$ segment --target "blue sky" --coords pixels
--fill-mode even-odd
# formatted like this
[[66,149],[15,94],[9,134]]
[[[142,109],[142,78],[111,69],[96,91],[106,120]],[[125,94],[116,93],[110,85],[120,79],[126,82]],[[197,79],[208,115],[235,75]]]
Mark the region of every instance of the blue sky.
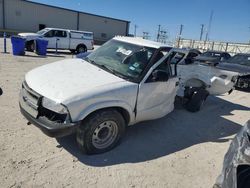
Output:
[[157,0],[153,1],[145,0],[128,0],[124,1],[112,0],[46,0],[31,0],[33,1],[42,3],[90,13],[127,20],[131,22],[130,27],[130,33],[134,33],[134,24],[138,25],[137,35],[142,35],[143,31],[147,31],[153,40],[156,36],[159,23],[162,27],[162,28],[168,31],[169,40],[173,40],[175,38],[181,24],[184,25],[182,37],[193,39],[199,39],[201,24],[205,24],[205,28],[208,25],[210,13],[213,9],[214,14],[210,34],[210,40],[237,42],[250,42],[250,0]]

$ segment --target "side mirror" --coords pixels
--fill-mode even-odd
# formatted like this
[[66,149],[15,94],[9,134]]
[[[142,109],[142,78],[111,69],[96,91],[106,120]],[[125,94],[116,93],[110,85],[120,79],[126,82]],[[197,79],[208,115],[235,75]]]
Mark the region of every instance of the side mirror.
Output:
[[168,81],[169,77],[169,74],[167,72],[160,70],[154,70],[152,73],[152,80],[156,82],[159,81],[160,82],[164,82]]
[[0,89],[0,97],[3,93],[3,92],[1,88]]

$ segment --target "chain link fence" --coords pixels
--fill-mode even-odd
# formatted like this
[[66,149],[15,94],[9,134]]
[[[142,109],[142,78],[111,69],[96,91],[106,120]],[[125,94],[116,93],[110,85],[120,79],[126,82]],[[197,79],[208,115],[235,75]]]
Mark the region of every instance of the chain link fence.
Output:
[[232,55],[234,55],[238,53],[250,53],[250,44],[225,42],[207,41],[194,40],[190,39],[180,39],[175,42],[175,46],[177,47],[184,48],[194,48],[198,49],[203,52],[209,50],[224,51],[229,53]]

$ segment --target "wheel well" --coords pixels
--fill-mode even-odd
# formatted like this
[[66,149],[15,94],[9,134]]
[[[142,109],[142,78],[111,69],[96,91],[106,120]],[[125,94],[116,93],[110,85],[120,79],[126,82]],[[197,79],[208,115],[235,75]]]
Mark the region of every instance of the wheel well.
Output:
[[36,41],[32,40],[29,40],[31,41],[26,41],[25,45],[26,43],[26,45],[30,45],[34,43]]
[[86,45],[84,44],[78,44],[76,48],[77,49],[82,46],[86,49],[87,49]]
[[96,110],[87,115],[84,119],[88,118],[90,116],[94,113],[96,113],[96,112],[110,109],[114,109],[118,111],[123,117],[125,121],[126,125],[130,122],[130,116],[128,111],[121,107],[106,107],[108,108],[104,108]]
[[197,87],[206,88],[206,84],[202,81],[198,79],[193,78],[188,80],[185,82],[185,87]]

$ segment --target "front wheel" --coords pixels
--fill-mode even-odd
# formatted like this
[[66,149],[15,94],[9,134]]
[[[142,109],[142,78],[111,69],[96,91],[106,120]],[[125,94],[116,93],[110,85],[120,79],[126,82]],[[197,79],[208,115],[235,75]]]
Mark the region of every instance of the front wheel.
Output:
[[112,149],[118,144],[122,137],[125,131],[125,122],[123,117],[120,113],[115,110],[101,110],[103,111],[98,111],[88,117],[78,129],[77,132],[77,142],[81,150],[85,153],[90,154],[94,154],[103,153]]
[[27,41],[26,44],[26,50],[30,52],[34,52],[35,48],[35,42],[33,41]]
[[186,109],[191,112],[196,112],[200,110],[204,103],[206,99],[209,94],[207,90],[201,88],[196,91],[194,91],[191,97],[187,103],[184,105],[186,105]]

